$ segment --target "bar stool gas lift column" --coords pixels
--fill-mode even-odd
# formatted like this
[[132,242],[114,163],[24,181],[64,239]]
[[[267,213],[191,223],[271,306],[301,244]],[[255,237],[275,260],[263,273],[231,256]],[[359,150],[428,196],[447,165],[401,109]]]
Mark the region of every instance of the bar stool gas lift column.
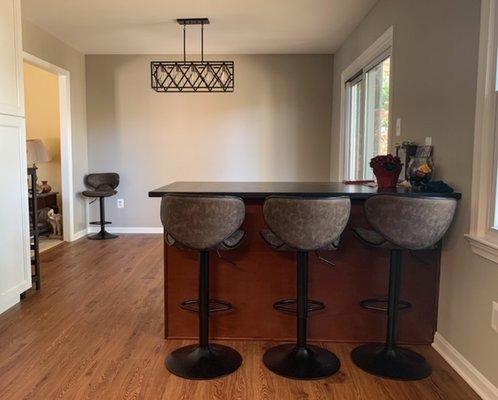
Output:
[[451,224],[456,208],[456,200],[451,198],[406,197],[391,195],[377,195],[368,199],[364,204],[365,215],[373,230],[358,228],[352,229],[362,241],[371,246],[390,250],[390,266],[388,299],[371,299],[363,300],[360,304],[363,308],[376,310],[387,311],[387,327],[386,342],[382,344],[368,344],[360,346],[353,350],[351,354],[352,360],[358,367],[371,374],[383,377],[402,380],[416,380],[428,377],[431,373],[431,369],[425,358],[413,351],[396,345],[398,311],[412,307],[410,303],[399,299],[402,253],[403,249],[413,250],[432,249],[439,243]]
[[209,314],[218,311],[225,311],[232,308],[231,304],[225,301],[216,299],[210,299],[209,292],[209,250],[230,250],[236,248],[241,242],[244,236],[244,231],[239,229],[245,217],[245,206],[241,198],[229,196],[203,196],[172,194],[163,195],[161,207],[161,218],[165,232],[165,240],[167,244],[182,250],[195,250],[199,252],[199,286],[198,299],[184,301],[180,307],[186,310],[198,313],[199,317],[199,340],[198,344],[186,346],[173,351],[166,359],[165,364],[169,371],[178,376],[189,379],[213,379],[229,374],[237,370],[242,362],[242,357],[237,351],[229,347],[209,342]]
[[[314,379],[327,377],[340,370],[340,361],[334,354],[327,350],[307,343],[307,322],[308,312],[325,308],[322,302],[308,299],[308,251],[334,250],[341,235],[347,224],[350,213],[351,204],[349,197],[312,198],[275,196],[269,196],[265,202],[263,208],[264,217],[269,229],[261,232],[263,239],[277,250],[297,252],[297,300],[283,300],[274,304],[274,308],[281,311],[297,314],[297,338],[295,344],[284,344],[270,348],[264,355],[263,361],[267,368],[279,375],[295,379]],[[291,310],[294,303],[297,309]]]

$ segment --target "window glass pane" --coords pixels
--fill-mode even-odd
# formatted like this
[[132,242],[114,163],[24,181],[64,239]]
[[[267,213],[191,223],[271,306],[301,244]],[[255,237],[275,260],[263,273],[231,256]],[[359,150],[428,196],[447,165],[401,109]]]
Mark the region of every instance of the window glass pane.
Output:
[[387,154],[388,149],[390,75],[390,56],[362,75],[351,82],[347,82],[348,104],[347,128],[349,144],[349,154],[347,167],[349,180],[366,180],[373,179],[373,174],[369,165],[370,159],[379,154]]
[[362,119],[361,117],[362,113],[362,80],[350,85],[350,103],[349,107],[350,111],[349,116],[350,150],[349,168],[350,174],[350,179],[356,180],[362,178],[358,176],[362,169],[363,161],[361,156],[362,154],[361,148],[363,147],[363,130],[361,125]]
[[365,123],[364,162],[363,166],[365,173],[366,179],[372,179],[373,175],[369,165],[370,159],[379,154],[387,154],[388,150],[389,109],[390,61],[389,57],[366,73]]

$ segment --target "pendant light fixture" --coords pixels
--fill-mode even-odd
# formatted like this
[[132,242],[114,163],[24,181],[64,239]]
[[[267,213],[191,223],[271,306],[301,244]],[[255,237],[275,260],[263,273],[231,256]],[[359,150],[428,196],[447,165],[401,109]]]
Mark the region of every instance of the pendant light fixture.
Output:
[[[210,23],[208,18],[185,18],[176,20],[183,28],[183,61],[151,61],[151,87],[157,92],[234,92],[234,61],[204,61],[204,26]],[[186,61],[186,29],[187,25],[201,25],[201,61]]]

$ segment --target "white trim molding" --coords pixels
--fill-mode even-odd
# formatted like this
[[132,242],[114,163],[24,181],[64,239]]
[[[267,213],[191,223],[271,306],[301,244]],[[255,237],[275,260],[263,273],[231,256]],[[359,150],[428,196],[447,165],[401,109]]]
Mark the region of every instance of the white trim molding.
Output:
[[74,241],[79,239],[87,235],[88,233],[88,229],[84,229],[80,231],[75,233],[72,236],[72,240],[70,241]]
[[46,61],[26,52],[23,52],[23,58],[25,62],[52,73],[58,76],[59,98],[60,130],[61,164],[61,188],[63,223],[63,239],[70,242],[76,240],[79,233],[74,233],[74,207],[73,203],[75,194],[73,190],[73,172],[72,149],[72,134],[70,88],[70,72]]
[[476,102],[472,187],[470,232],[466,236],[474,253],[498,263],[498,235],[491,230],[494,218],[494,204],[496,184],[495,167],[496,123],[496,98],[497,52],[496,48],[497,40],[497,10],[498,0],[483,0],[481,4],[481,21]]
[[[106,227],[106,230],[111,233],[137,234],[163,234],[163,227]],[[96,233],[100,231],[100,227],[91,225],[87,229],[88,234],[92,233]]]
[[436,332],[432,346],[443,358],[469,385],[483,400],[498,400],[498,388],[495,386],[483,375],[460,353],[440,334]]
[[[393,64],[393,26],[391,26],[372,44],[346,68],[341,73],[341,93],[340,116],[339,155],[333,155],[332,159],[337,158],[338,162],[338,175],[336,180],[341,181],[345,179],[346,167],[346,155],[348,144],[346,139],[347,121],[347,103],[346,82],[365,67],[371,63],[383,53],[391,49],[391,67]],[[393,100],[393,68],[391,68],[390,75],[390,109],[392,109]],[[391,127],[393,118],[391,114],[389,123]]]

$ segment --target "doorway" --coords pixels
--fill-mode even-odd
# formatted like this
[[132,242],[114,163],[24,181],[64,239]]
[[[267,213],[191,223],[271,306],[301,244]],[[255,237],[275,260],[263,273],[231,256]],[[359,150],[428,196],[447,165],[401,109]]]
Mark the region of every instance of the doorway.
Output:
[[[73,240],[73,193],[72,170],[70,97],[69,71],[63,69],[25,52],[23,56],[24,60],[25,88],[25,99],[27,139],[38,139],[47,151],[49,156],[44,158],[48,161],[37,164],[38,182],[45,191],[39,198],[41,223],[47,229],[45,239],[39,244],[42,251],[59,243]],[[62,214],[62,237],[53,236],[52,226],[46,215],[51,208],[55,214]],[[42,181],[47,181],[46,185],[42,185]]]

